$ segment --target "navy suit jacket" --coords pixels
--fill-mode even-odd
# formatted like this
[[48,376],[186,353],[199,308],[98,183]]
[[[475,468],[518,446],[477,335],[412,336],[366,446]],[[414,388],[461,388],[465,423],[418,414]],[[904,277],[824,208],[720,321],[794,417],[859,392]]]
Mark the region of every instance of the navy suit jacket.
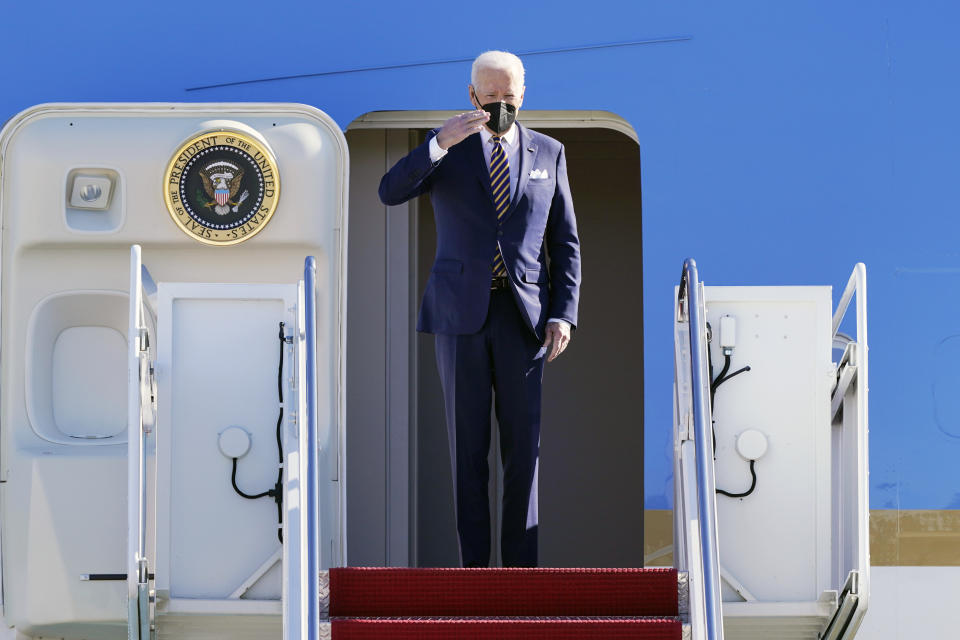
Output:
[[437,230],[437,252],[423,298],[417,328],[421,332],[445,334],[472,334],[482,329],[489,305],[491,272],[495,249],[499,245],[515,298],[530,329],[541,339],[547,319],[562,319],[576,327],[580,279],[580,250],[563,146],[558,141],[516,124],[519,129],[518,167],[510,166],[511,172],[518,171],[517,190],[507,211],[498,225],[480,134],[474,134],[457,144],[435,165],[429,159],[429,141],[438,131],[431,131],[424,142],[395,164],[382,178],[378,194],[385,205],[397,205],[428,191],[433,206]]

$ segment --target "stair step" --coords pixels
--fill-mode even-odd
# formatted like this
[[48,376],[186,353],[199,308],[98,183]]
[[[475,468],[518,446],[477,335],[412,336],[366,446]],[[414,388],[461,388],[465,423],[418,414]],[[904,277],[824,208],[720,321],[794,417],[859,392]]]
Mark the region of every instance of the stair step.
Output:
[[682,640],[682,625],[677,618],[606,617],[526,618],[334,618],[325,630],[331,640],[490,640]]
[[329,616],[354,618],[444,616],[467,617],[558,616],[670,617],[678,615],[678,577],[675,569],[418,569],[396,568],[339,568],[329,570]]

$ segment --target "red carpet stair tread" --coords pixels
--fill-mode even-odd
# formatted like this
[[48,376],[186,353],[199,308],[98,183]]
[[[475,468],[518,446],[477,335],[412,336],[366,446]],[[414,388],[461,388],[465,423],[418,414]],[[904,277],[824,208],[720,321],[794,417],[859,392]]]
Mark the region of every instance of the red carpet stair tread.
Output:
[[678,575],[674,569],[452,569],[342,568],[329,571],[329,613],[333,640],[476,639],[616,639],[673,640],[681,638],[681,624],[678,617]]
[[572,618],[566,619],[452,619],[448,618],[368,619],[334,619],[332,623],[332,640],[341,640],[512,640],[679,640],[681,636],[681,623],[675,619]]

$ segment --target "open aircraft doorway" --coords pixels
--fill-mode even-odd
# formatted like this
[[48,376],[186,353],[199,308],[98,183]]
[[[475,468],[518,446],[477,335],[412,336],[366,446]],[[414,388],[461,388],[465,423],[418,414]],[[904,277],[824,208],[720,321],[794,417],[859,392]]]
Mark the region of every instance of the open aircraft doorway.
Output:
[[[643,562],[643,361],[640,154],[634,129],[614,113],[591,111],[523,111],[522,124],[558,139],[565,147],[583,255],[584,273],[579,324],[569,349],[544,370],[540,472],[540,565],[563,567],[640,567]],[[376,196],[380,178],[391,165],[424,140],[425,134],[456,111],[373,112],[355,120],[346,132],[351,158],[348,308],[347,412],[350,429],[348,500],[349,566],[457,566],[458,557],[448,445],[432,336],[415,333],[416,314],[435,251],[435,228],[429,195],[395,207],[385,207]],[[495,437],[490,462],[493,530],[499,531],[499,453]],[[493,563],[499,564],[499,550],[495,545]]]

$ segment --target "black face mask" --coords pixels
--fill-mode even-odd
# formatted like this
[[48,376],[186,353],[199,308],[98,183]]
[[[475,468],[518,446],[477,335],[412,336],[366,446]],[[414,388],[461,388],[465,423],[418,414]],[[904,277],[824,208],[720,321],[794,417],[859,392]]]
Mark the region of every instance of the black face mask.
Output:
[[[486,126],[498,135],[505,133],[515,121],[517,109],[515,106],[504,101],[486,103],[480,108],[491,115],[486,124]],[[475,101],[479,104],[479,100],[474,92]]]

